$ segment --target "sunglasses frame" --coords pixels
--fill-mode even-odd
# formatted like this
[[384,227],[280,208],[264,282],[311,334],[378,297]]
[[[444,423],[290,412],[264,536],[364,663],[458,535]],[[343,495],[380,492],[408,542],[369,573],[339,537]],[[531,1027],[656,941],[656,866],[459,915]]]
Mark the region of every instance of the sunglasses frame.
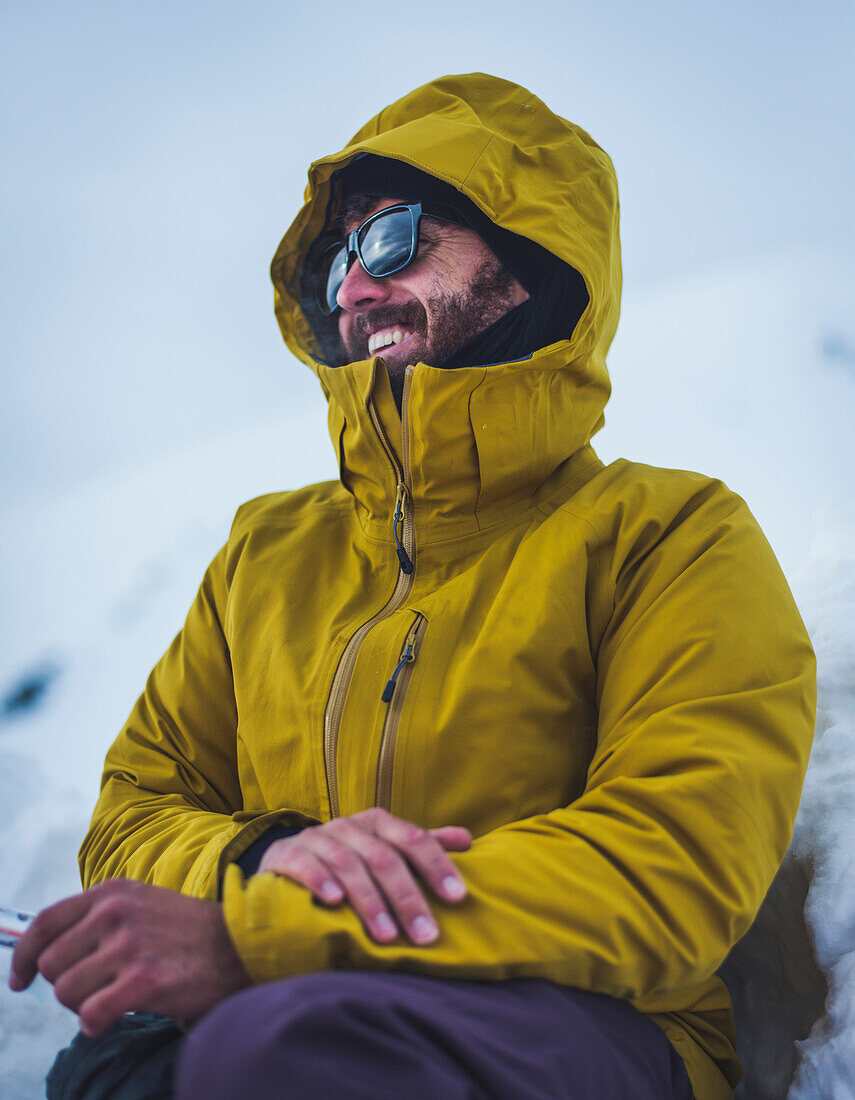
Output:
[[[329,282],[329,274],[332,270],[332,261],[327,268],[326,259],[331,254],[346,250],[347,263],[345,276],[352,266],[354,257],[358,260],[367,274],[373,278],[385,278],[400,272],[414,262],[418,253],[421,217],[427,216],[454,224],[460,224],[440,215],[423,211],[421,203],[400,203],[375,212],[356,228],[348,233],[346,238],[332,243],[321,253],[318,266],[319,271],[327,270],[328,274],[323,287],[319,278],[316,283],[316,297],[323,313],[330,316],[340,308],[337,304],[330,310],[327,289]],[[375,274],[363,258],[359,238],[374,222],[397,212],[406,210],[411,217],[409,255],[405,261],[389,270]]]

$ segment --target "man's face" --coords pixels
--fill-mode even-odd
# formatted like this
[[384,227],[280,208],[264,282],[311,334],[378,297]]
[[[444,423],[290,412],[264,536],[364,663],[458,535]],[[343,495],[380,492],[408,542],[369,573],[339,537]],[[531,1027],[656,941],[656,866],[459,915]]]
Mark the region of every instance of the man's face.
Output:
[[[530,295],[473,230],[424,215],[421,220],[417,258],[401,272],[380,279],[369,276],[355,259],[338,292],[338,330],[349,362],[378,355],[383,356],[394,390],[400,396],[406,365],[421,362],[437,366]],[[375,212],[400,203],[396,198],[382,198],[343,226],[348,233]]]

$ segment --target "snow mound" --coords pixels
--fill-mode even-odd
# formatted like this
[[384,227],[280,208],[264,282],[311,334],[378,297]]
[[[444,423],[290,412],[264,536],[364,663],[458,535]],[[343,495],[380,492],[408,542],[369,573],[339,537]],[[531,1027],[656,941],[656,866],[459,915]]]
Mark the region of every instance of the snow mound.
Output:
[[819,701],[816,735],[791,847],[751,929],[731,954],[722,971],[734,1000],[744,1078],[736,1095],[742,1100],[844,1100],[855,1097],[855,894],[850,886],[855,878],[855,552],[855,542],[827,517],[827,525],[815,539],[810,562],[796,591],[817,654]]

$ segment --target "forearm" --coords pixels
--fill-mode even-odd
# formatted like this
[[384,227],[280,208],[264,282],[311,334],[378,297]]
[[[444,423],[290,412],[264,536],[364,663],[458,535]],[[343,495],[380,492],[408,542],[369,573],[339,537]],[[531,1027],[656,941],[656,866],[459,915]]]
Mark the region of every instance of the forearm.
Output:
[[[474,842],[471,851],[453,857],[469,893],[457,906],[434,905],[441,938],[429,948],[417,947],[400,938],[387,946],[374,943],[350,908],[328,910],[313,903],[310,894],[290,881],[265,874],[243,883],[236,867],[227,871],[224,894],[225,913],[230,932],[247,971],[257,982],[325,969],[398,969],[468,979],[544,978],[580,988],[636,1000],[706,982],[747,923],[763,889],[760,874],[736,865],[724,876],[713,851],[700,858],[705,867],[694,864],[699,855],[651,827],[622,825],[599,831],[597,842],[585,834],[596,820],[582,812],[564,811],[500,829]],[[738,817],[729,830],[733,842],[741,842],[749,823]],[[639,862],[636,874],[615,855],[618,851]],[[723,841],[720,832],[711,845]]]
[[243,827],[233,818],[243,807],[237,760],[237,715],[229,647],[222,625],[227,601],[225,547],[206,573],[183,628],[153,670],[122,731],[107,753],[99,798],[79,858],[84,887],[115,877],[133,878],[204,897],[216,897],[218,855]]
[[178,796],[141,791],[114,781],[105,788],[96,808],[91,826],[80,849],[79,858],[82,884],[86,888],[112,878],[131,878],[201,897],[216,898],[218,891],[217,871],[220,854],[242,828],[230,815],[194,807]]
[[748,928],[786,850],[798,804],[812,728],[812,662],[800,651],[793,659],[793,674],[762,686],[755,681],[717,697],[686,698],[684,687],[691,673],[687,660],[672,661],[658,681],[661,706],[634,707],[631,722],[618,719],[603,729],[585,793],[574,804],[501,827],[475,840],[470,851],[453,857],[470,894],[459,907],[436,907],[441,938],[427,950],[399,940],[383,946],[371,941],[352,912],[319,908],[299,886],[264,874],[244,883],[236,868],[226,875],[224,894],[226,920],[248,972],[258,981],[329,968],[396,968],[471,979],[539,977],[636,1001],[708,984],[729,950]]

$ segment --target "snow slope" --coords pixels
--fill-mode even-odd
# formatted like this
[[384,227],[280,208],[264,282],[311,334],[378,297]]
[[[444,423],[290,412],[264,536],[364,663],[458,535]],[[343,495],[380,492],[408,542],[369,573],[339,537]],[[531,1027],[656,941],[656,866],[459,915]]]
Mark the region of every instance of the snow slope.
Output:
[[[855,896],[849,888],[855,866],[855,512],[849,501],[855,446],[847,430],[855,404],[855,333],[850,320],[855,291],[830,264],[792,255],[628,303],[610,362],[615,392],[597,449],[606,461],[618,455],[717,474],[746,498],[762,523],[790,578],[820,658],[821,711],[817,739],[792,848],[755,925],[726,965],[726,978],[734,993],[746,1079],[739,1096],[753,1100],[855,1098]],[[0,534],[0,619],[7,625],[0,644],[0,903],[33,910],[78,889],[75,855],[94,801],[103,754],[126,716],[151,666],[177,631],[205,567],[224,539],[236,504],[253,495],[336,475],[322,398],[307,414],[179,453],[116,483],[107,480],[59,501],[5,516]],[[53,1002],[50,991],[15,996],[0,987],[0,1097],[32,1100],[56,1049],[74,1032],[75,1018]]]

